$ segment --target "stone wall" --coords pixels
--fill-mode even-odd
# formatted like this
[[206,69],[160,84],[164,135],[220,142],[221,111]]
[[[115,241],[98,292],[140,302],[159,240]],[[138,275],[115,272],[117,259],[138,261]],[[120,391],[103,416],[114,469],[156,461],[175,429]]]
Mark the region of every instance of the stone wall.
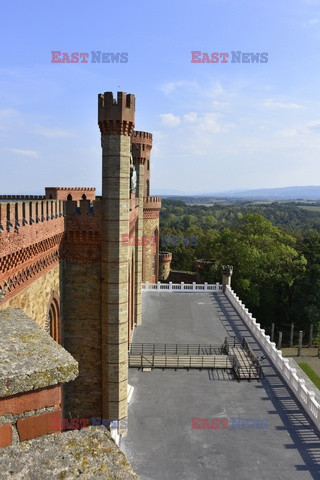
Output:
[[7,308],[20,308],[28,314],[39,325],[44,328],[46,327],[48,308],[51,295],[53,291],[59,292],[60,288],[60,270],[59,265],[57,265],[36,280],[12,298],[6,302],[1,303],[0,310]]

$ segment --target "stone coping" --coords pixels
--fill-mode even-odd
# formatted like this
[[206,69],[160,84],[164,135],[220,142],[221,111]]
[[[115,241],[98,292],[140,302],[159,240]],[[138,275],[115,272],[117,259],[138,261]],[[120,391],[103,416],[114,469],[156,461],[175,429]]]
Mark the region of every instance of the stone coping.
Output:
[[46,387],[74,380],[78,375],[78,362],[44,330],[20,309],[8,309],[0,311],[0,397],[5,397]]
[[33,479],[31,480],[55,479],[71,480],[76,478],[97,480],[101,479],[116,480],[139,480],[123,453],[117,446],[107,430],[103,427],[89,427],[85,429],[69,431],[59,434],[48,435],[5,448],[0,453],[0,478],[12,478],[18,480]]

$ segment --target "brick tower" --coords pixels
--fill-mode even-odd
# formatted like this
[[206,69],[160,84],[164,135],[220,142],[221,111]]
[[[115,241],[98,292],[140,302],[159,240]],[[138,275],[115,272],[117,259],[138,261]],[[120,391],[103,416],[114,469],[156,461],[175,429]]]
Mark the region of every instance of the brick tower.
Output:
[[103,153],[102,166],[102,232],[101,255],[101,324],[102,346],[102,417],[109,419],[123,419],[127,417],[127,396],[128,374],[127,360],[128,350],[128,246],[123,244],[121,235],[129,235],[130,187],[130,172],[131,138],[134,129],[135,109],[135,96],[118,91],[117,100],[114,101],[112,92],[107,92],[98,96],[98,122],[101,134],[101,144]]
[[[146,195],[146,181],[150,179],[146,172],[150,159],[150,153],[152,146],[152,136],[150,133],[138,131],[134,131],[132,138],[132,152],[134,164],[137,172],[137,193],[139,201],[139,213],[137,223],[137,227],[136,236],[139,240],[143,239],[144,229],[143,208],[144,198]],[[135,288],[136,322],[138,326],[141,322],[141,285],[143,272],[144,246],[141,244],[145,242],[140,241],[136,246],[136,290]],[[150,239],[146,239],[146,243],[150,241]]]
[[153,283],[158,281],[158,267],[159,263],[158,259],[159,247],[159,220],[161,205],[161,199],[158,197],[150,197],[150,157],[152,146],[152,134],[147,132],[139,131],[134,131],[132,138],[132,148],[134,160],[138,170],[138,164],[140,174],[138,178],[139,188],[139,204],[141,209],[141,195],[143,195],[143,234],[146,240],[141,248],[142,252],[142,280]]

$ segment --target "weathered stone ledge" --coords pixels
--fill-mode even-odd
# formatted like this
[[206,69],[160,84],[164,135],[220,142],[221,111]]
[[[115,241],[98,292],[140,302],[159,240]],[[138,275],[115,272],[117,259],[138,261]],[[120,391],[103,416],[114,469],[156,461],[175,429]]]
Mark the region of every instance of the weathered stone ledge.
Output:
[[28,479],[37,480],[50,479],[69,480],[78,478],[91,480],[139,480],[123,453],[117,446],[107,430],[103,427],[90,427],[86,429],[70,431],[59,434],[54,434],[28,441],[3,449],[0,454],[0,479],[14,478],[16,480],[24,480]]
[[78,375],[78,363],[67,351],[51,338],[48,334],[20,309],[7,309],[0,312],[0,397],[10,396],[19,393],[26,392],[74,380]]

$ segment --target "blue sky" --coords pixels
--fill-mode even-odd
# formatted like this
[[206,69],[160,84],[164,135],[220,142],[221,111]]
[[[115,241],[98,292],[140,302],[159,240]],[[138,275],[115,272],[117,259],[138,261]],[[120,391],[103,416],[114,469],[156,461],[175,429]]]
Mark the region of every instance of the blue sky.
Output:
[[[1,158],[0,193],[42,193],[45,186],[95,186],[101,191],[101,160],[100,137],[97,125],[97,94],[106,91],[125,91],[136,95],[136,129],[152,132],[154,136],[151,177],[151,193],[177,191],[193,194],[238,189],[320,184],[320,0],[183,0],[154,2],[145,0],[114,2],[90,1],[47,2],[19,0],[2,4],[0,88],[0,152]],[[51,51],[72,52],[128,52],[128,63],[95,63],[51,64]],[[191,63],[191,51],[212,52],[268,52],[268,63]]]

